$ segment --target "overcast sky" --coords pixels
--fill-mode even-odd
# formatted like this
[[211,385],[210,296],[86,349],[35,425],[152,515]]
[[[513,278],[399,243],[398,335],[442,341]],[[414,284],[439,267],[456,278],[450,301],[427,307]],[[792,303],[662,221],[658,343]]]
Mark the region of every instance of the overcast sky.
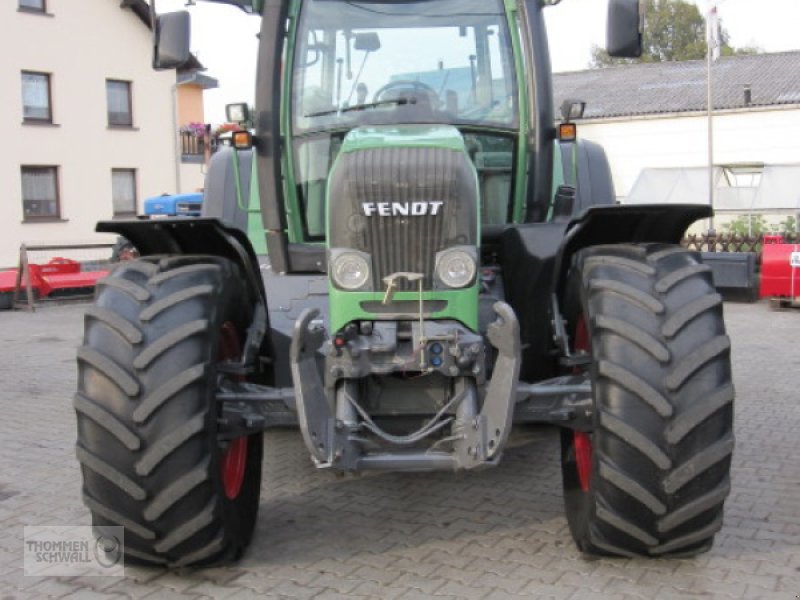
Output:
[[[253,103],[258,17],[245,15],[236,7],[199,2],[190,8],[193,18],[193,50],[207,69],[206,73],[219,80],[220,88],[205,92],[205,121],[216,124],[224,121],[224,104],[240,101]],[[757,46],[768,52],[776,52],[800,49],[800,37],[797,32],[797,25],[800,21],[800,0],[719,0],[719,13],[725,28],[729,31],[732,46]],[[588,66],[592,44],[604,45],[607,0],[563,0],[560,5],[546,9],[553,66],[555,71],[581,70]],[[159,12],[182,9],[185,0],[156,0]],[[706,9],[706,0],[695,0],[702,12]]]

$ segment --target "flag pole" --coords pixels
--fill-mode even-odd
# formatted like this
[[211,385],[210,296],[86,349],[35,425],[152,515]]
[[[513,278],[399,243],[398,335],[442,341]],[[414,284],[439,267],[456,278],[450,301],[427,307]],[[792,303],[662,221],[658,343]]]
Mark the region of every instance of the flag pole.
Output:
[[[714,49],[716,41],[716,33],[715,29],[717,25],[716,12],[717,8],[714,0],[710,0],[706,19],[707,39],[707,119],[708,141],[708,189],[709,205],[714,211],[715,201],[714,163],[713,142],[713,102],[712,69]],[[709,220],[709,235],[715,235],[715,223],[713,213]]]

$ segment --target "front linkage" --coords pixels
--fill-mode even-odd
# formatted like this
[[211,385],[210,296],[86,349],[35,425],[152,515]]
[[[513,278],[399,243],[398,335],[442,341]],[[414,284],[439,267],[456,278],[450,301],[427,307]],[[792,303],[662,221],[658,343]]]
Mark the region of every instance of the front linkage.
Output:
[[[359,404],[352,379],[330,376],[331,371],[339,377],[346,372],[362,376],[372,373],[386,375],[388,370],[399,371],[404,363],[395,361],[393,367],[386,367],[392,361],[357,361],[363,353],[394,354],[395,346],[385,346],[385,338],[370,343],[371,336],[359,335],[355,352],[348,352],[350,367],[342,367],[342,354],[332,342],[327,353],[325,384],[320,376],[318,353],[324,342],[324,330],[316,319],[318,311],[307,309],[296,322],[291,347],[291,365],[299,424],[306,444],[317,466],[344,471],[369,470],[395,470],[418,471],[470,469],[498,463],[511,428],[517,396],[517,383],[520,361],[519,325],[511,307],[498,301],[493,307],[498,319],[488,327],[488,339],[499,354],[481,406],[476,382],[485,381],[479,360],[463,361],[472,376],[462,376],[456,357],[472,354],[482,356],[484,348],[480,337],[455,324],[428,323],[414,324],[412,336],[415,347],[422,347],[433,339],[442,344],[442,355],[446,357],[441,368],[455,374],[452,395],[435,415],[417,431],[403,436],[393,435],[381,429]],[[426,448],[419,449],[419,442],[450,425],[449,435]],[[365,431],[378,438],[384,444],[376,451],[364,436]],[[437,449],[441,442],[450,443],[449,451]],[[396,323],[389,324],[396,331]]]

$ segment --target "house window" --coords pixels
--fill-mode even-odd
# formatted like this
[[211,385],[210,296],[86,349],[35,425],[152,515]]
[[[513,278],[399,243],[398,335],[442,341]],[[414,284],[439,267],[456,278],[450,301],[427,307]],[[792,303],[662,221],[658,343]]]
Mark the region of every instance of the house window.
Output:
[[124,216],[132,216],[136,214],[137,203],[136,182],[136,169],[112,169],[112,191],[113,213],[115,217]]
[[41,122],[52,123],[50,80],[50,74],[23,71],[21,76],[22,84],[23,119],[27,122]]
[[132,113],[131,90],[131,83],[126,81],[112,80],[108,79],[106,84],[108,115],[108,122],[109,126],[132,127],[133,123]]
[[46,13],[46,5],[45,0],[18,0],[18,8],[25,11],[37,12]]
[[54,166],[23,166],[21,170],[23,213],[24,221],[48,220],[60,218],[58,175],[58,168]]

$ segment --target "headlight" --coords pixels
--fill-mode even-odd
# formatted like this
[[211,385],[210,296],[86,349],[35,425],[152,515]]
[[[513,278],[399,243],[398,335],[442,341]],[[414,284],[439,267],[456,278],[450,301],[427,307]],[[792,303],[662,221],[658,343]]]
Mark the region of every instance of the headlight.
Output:
[[470,284],[473,280],[477,270],[475,258],[471,254],[464,250],[456,249],[451,249],[443,252],[439,255],[436,268],[438,277],[442,283],[451,288],[461,288]]
[[340,254],[333,259],[331,273],[334,283],[340,288],[347,290],[356,290],[361,288],[368,282],[370,275],[370,269],[368,261],[361,255],[351,252],[345,252]]

